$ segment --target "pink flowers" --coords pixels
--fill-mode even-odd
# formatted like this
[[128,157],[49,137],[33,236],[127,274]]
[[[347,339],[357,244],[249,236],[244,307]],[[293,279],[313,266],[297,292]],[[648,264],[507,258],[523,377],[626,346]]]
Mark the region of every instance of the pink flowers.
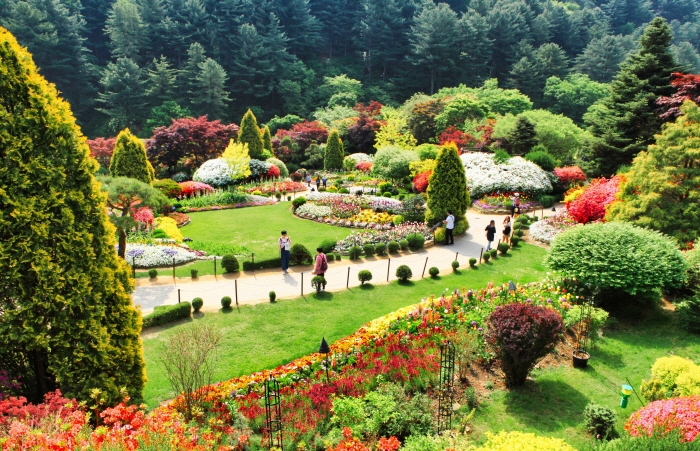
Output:
[[625,425],[625,429],[633,436],[651,436],[655,433],[667,434],[674,430],[679,430],[683,440],[687,442],[693,442],[700,433],[700,396],[695,396],[655,401],[633,413]]
[[215,190],[209,185],[201,182],[189,181],[184,182],[180,182],[179,184],[182,189],[182,194],[185,196],[191,196],[196,193],[201,194],[205,192],[212,192]]
[[372,168],[373,164],[373,163],[366,161],[362,161],[358,163],[357,163],[355,167],[358,170],[365,173],[369,173]]
[[603,219],[606,213],[606,206],[616,200],[616,195],[619,190],[620,184],[623,180],[623,176],[615,176],[610,179],[602,178],[593,180],[575,200],[567,203],[567,208],[569,215],[579,223],[585,224]]
[[565,187],[569,187],[574,185],[578,185],[586,180],[586,176],[584,172],[577,166],[566,166],[568,167],[555,168],[553,172],[559,178],[561,182]]
[[151,225],[154,219],[154,215],[150,208],[143,207],[137,209],[133,212],[132,217],[135,221],[147,225]]

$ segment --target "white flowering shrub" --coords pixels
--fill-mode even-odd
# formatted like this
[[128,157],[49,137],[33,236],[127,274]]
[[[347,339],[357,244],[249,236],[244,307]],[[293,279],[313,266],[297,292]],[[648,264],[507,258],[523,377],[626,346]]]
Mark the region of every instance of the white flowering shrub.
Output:
[[535,164],[518,157],[512,157],[506,162],[498,164],[494,162],[494,154],[475,152],[464,154],[460,157],[464,166],[467,180],[467,186],[473,199],[478,198],[486,194],[501,192],[518,192],[536,195],[552,191],[552,186],[546,172]]
[[562,210],[555,215],[532,223],[529,227],[529,236],[538,241],[550,244],[559,233],[578,224],[573,218],[569,217],[567,210]]
[[136,244],[128,243],[126,249],[126,262],[130,264],[135,264],[139,268],[147,268],[169,266],[173,265],[173,257],[176,264],[186,263],[197,259],[197,255],[193,252],[180,247],[174,247],[163,245]]
[[308,202],[296,209],[295,214],[304,217],[316,218],[321,217],[326,217],[331,215],[332,211],[331,207],[319,205],[312,203]]
[[374,157],[371,155],[364,153],[354,153],[344,158],[347,160],[347,159],[351,159],[355,161],[355,164],[362,162],[373,162]]
[[216,159],[208,160],[197,169],[193,176],[193,180],[217,187],[229,184],[232,180],[232,174],[231,169],[227,161],[222,158],[218,158]]

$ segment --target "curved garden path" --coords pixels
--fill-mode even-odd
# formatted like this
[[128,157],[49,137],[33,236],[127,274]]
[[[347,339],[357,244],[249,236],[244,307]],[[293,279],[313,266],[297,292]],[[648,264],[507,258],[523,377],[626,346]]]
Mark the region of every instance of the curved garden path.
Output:
[[[159,276],[154,282],[147,279],[137,279],[137,286],[132,296],[135,305],[139,305],[144,314],[150,313],[156,306],[177,304],[179,295],[181,301],[190,301],[195,297],[201,297],[204,302],[203,310],[218,310],[222,296],[229,296],[236,302],[236,290],[239,305],[269,302],[269,291],[275,291],[278,299],[299,297],[302,293],[302,277],[304,295],[312,293],[311,281],[313,266],[290,267],[289,274],[283,275],[279,269],[258,270],[213,276],[202,276],[195,280]],[[360,285],[357,275],[360,270],[370,270],[373,275],[372,284],[379,284],[396,280],[395,272],[398,265],[408,265],[412,271],[414,280],[420,279],[424,269],[427,278],[429,268],[435,266],[443,273],[452,270],[451,264],[456,258],[460,263],[460,267],[466,267],[470,257],[478,257],[487,244],[484,229],[491,219],[495,219],[498,232],[496,239],[501,237],[503,215],[487,215],[471,209],[466,213],[470,226],[466,234],[455,238],[455,244],[448,246],[437,244],[416,252],[400,253],[392,256],[363,258],[353,261],[345,257],[340,261],[329,262],[329,268],[326,273],[327,291],[336,291]],[[535,212],[538,216],[554,214],[550,208]]]

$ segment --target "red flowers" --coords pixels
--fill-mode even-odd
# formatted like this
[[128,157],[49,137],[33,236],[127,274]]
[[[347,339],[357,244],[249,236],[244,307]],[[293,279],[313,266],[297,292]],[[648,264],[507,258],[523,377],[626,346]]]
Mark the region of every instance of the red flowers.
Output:
[[633,436],[651,436],[655,433],[666,434],[674,430],[679,430],[683,441],[692,442],[700,435],[700,396],[695,396],[655,401],[633,413],[625,425],[625,429]]
[[358,163],[357,163],[355,167],[356,169],[362,172],[369,173],[372,168],[373,164],[374,163],[363,161]]
[[204,183],[192,181],[188,181],[184,182],[180,182],[179,184],[182,189],[182,194],[189,197],[196,193],[201,194],[208,192],[212,192],[215,190],[209,185]]
[[429,179],[432,173],[432,170],[423,172],[416,175],[413,181],[413,186],[416,191],[421,193],[426,192],[429,183]]
[[602,178],[593,180],[590,185],[584,188],[582,193],[573,201],[567,203],[567,208],[569,215],[579,223],[585,224],[603,219],[606,213],[606,206],[614,202],[623,178],[622,176],[615,176],[610,179]]
[[555,168],[553,172],[559,179],[563,185],[567,188],[574,185],[578,185],[586,180],[586,176],[584,172],[577,166],[569,166],[565,167]]

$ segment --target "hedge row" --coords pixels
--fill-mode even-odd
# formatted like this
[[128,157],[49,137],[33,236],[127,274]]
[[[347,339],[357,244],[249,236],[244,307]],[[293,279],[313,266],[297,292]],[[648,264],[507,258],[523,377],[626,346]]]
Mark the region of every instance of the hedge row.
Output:
[[190,302],[183,302],[173,305],[157,306],[152,313],[143,317],[143,328],[161,325],[175,321],[180,319],[189,318],[191,314],[191,306]]

